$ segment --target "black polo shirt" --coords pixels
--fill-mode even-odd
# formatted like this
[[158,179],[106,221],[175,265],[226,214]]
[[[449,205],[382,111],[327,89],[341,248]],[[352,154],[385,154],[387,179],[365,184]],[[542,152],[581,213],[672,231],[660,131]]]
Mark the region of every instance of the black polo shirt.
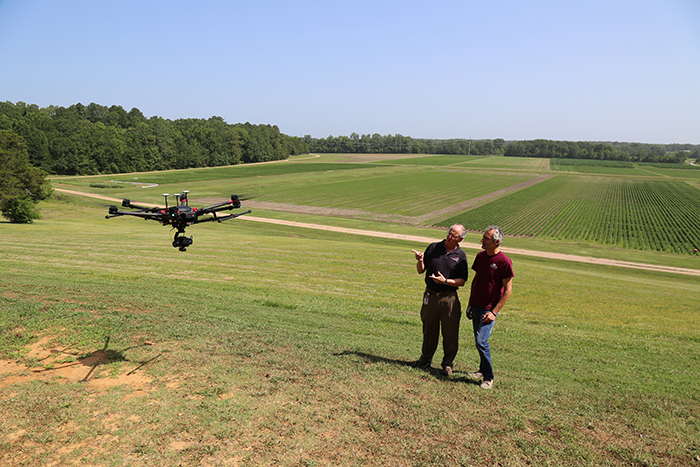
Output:
[[439,272],[447,279],[456,279],[461,278],[466,281],[468,277],[468,266],[465,252],[458,247],[454,250],[448,253],[445,247],[445,240],[431,244],[425,249],[423,262],[425,267],[425,282],[428,289],[433,292],[440,293],[455,291],[458,288],[452,286],[436,283],[428,277]]

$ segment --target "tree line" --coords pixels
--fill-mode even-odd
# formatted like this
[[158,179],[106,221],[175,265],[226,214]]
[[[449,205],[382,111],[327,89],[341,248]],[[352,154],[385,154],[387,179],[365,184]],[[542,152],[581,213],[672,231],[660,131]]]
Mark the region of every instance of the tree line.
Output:
[[310,152],[324,153],[393,154],[442,154],[487,155],[502,154],[507,143],[502,139],[489,140],[447,139],[416,139],[398,134],[394,135],[366,134],[360,135],[354,132],[349,136],[329,136],[325,138],[313,138],[308,134],[301,139],[307,144]]
[[696,145],[551,141],[542,139],[527,141],[506,141],[502,139],[415,139],[404,135],[356,134],[315,138],[308,135],[301,138],[281,134],[277,125],[228,124],[222,118],[169,120],[158,116],[147,118],[135,107],[128,111],[117,105],[108,107],[92,103],[86,106],[80,103],[68,107],[52,106],[44,108],[23,103],[0,102],[0,129],[22,136],[31,164],[51,174],[68,175],[82,175],[190,168],[278,160],[306,152],[330,153],[429,154],[472,155],[502,155],[515,157],[570,158],[643,162],[664,162],[683,163],[687,158],[700,157],[700,146]]
[[398,134],[396,135],[362,134],[353,133],[349,136],[329,136],[325,138],[316,138],[306,135],[302,139],[311,152],[328,153],[419,154],[474,155],[502,155],[512,157],[526,157],[588,159],[642,162],[684,163],[687,158],[700,158],[700,145],[682,144],[660,144],[601,142],[596,143],[585,142],[554,141],[541,139],[528,141],[506,141],[500,138],[492,140],[486,139],[477,140],[463,139],[416,139]]
[[136,107],[128,111],[117,105],[107,107],[93,103],[86,105],[79,103],[69,107],[51,106],[44,108],[23,103],[0,102],[0,129],[21,136],[24,141],[31,165],[42,169],[51,174],[68,175],[83,175],[191,168],[277,160],[308,152],[308,148],[301,138],[281,134],[277,125],[228,124],[222,118],[169,120],[161,117],[146,118]]
[[510,142],[505,148],[504,155],[511,157],[528,157],[603,160],[634,162],[683,163],[689,158],[700,158],[700,145],[686,145],[674,144],[670,145],[635,143],[600,143],[540,140]]

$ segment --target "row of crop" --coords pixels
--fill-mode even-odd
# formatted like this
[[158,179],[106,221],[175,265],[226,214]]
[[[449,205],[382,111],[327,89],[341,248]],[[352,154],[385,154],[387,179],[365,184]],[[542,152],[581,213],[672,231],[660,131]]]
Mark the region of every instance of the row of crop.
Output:
[[449,220],[463,223],[468,229],[479,230],[486,225],[499,224],[508,235],[523,235],[646,250],[673,252],[686,254],[700,247],[700,190],[684,182],[669,181],[616,179],[604,177],[579,177],[559,176],[515,194],[464,213]]
[[556,194],[566,190],[567,181],[566,177],[554,177],[537,184],[458,215],[442,222],[441,225],[449,225],[455,222],[461,223],[469,230],[479,231],[489,225],[498,224],[505,231],[512,235],[535,235],[539,226],[546,225],[561,208],[562,199]]
[[558,225],[548,227],[541,232],[541,236],[549,236],[555,238],[563,238],[604,243],[611,243],[613,234],[610,230],[612,211],[621,204],[612,200],[621,197],[615,190],[610,190],[609,179],[605,178],[598,178],[594,179],[583,179],[588,183],[579,183],[578,192],[571,192],[572,198],[569,203],[569,209],[565,212],[561,213]]
[[611,180],[601,189],[612,193],[605,197],[621,199],[616,202],[607,201],[591,203],[584,195],[571,202],[576,206],[575,215],[566,216],[566,227],[549,226],[541,232],[540,236],[579,241],[583,241],[623,247],[682,253],[691,251],[700,244],[700,192],[681,182],[674,182],[639,180]]

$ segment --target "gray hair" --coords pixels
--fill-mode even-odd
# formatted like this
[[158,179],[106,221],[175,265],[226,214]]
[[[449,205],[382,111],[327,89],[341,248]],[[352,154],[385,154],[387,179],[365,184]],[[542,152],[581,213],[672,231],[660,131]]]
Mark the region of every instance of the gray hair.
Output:
[[463,241],[466,235],[466,229],[463,225],[456,223],[457,224],[453,224],[448,230],[448,232],[453,228],[457,226],[461,227],[461,232],[460,236]]
[[495,226],[489,226],[485,229],[485,233],[493,230],[492,239],[492,240],[496,241],[500,244],[503,238],[503,234],[500,228],[500,227],[493,225]]

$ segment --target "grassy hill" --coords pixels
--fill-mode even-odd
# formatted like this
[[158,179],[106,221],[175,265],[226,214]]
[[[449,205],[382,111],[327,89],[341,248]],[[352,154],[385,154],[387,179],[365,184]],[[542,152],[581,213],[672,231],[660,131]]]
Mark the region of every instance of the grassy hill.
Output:
[[[670,466],[693,465],[699,457],[700,286],[697,277],[511,254],[516,272],[514,292],[491,337],[497,379],[493,392],[483,391],[466,374],[479,364],[466,321],[462,323],[461,347],[452,379],[405,365],[418,356],[421,341],[418,311],[423,287],[410,250],[427,246],[398,238],[401,233],[440,239],[445,232],[415,219],[490,191],[478,181],[493,173],[494,190],[545,174],[541,160],[518,169],[515,161],[487,157],[428,166],[429,158],[361,162],[356,168],[350,156],[322,156],[318,171],[308,170],[314,160],[261,165],[238,172],[239,167],[125,176],[55,179],[53,184],[112,197],[162,204],[161,193],[190,190],[190,203],[225,198],[232,193],[256,195],[243,205],[257,216],[396,233],[397,238],[381,238],[239,220],[190,226],[195,243],[184,254],[171,247],[169,228],[132,218],[104,219],[107,209],[104,201],[62,194],[40,206],[43,218],[30,225],[3,224],[2,281],[0,285],[0,458],[3,465],[389,465],[393,466],[466,465],[601,465]],[[697,256],[525,237],[507,237],[502,248],[528,248],[698,269]],[[334,215],[286,211],[284,207],[332,208]],[[142,188],[125,182],[160,183],[156,188]],[[477,243],[475,232],[464,243]]]

